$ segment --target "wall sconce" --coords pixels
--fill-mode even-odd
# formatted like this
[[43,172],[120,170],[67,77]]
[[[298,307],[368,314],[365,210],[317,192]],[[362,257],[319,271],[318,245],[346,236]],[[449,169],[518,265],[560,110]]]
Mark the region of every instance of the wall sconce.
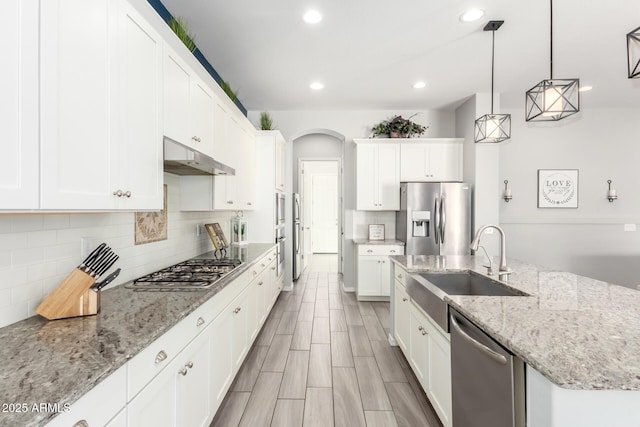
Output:
[[505,202],[509,202],[513,197],[512,194],[512,190],[508,188],[508,180],[504,180],[505,187],[503,195],[503,200],[504,198]]
[[628,66],[628,78],[640,78],[640,27],[627,34],[627,44]]
[[609,187],[607,195],[607,200],[608,198],[609,202],[612,202],[618,198],[616,190],[611,188],[611,185],[612,181],[610,180],[607,181]]

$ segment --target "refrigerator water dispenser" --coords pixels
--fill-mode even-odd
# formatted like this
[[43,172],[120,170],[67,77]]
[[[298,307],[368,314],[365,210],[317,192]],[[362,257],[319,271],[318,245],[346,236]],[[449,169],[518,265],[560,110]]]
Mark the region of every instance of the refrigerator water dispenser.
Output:
[[431,218],[431,211],[413,211],[411,216],[412,220],[412,237],[429,237],[429,225]]

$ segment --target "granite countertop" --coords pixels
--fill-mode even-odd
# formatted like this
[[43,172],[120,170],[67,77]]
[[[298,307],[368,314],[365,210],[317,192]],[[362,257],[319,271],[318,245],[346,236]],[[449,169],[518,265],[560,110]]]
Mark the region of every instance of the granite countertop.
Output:
[[[101,292],[101,311],[95,316],[49,321],[37,315],[0,329],[0,404],[25,403],[30,407],[35,403],[58,403],[62,405],[74,402],[185,317],[216,294],[247,269],[258,259],[274,246],[273,244],[248,244],[242,253],[243,263],[213,287],[206,290],[187,292],[136,292],[121,285]],[[0,412],[0,423],[3,427],[16,426],[44,426],[55,414],[36,412],[16,413]],[[213,258],[212,251],[194,258]]]
[[393,239],[389,239],[374,241],[369,240],[365,239],[354,239],[353,242],[357,245],[399,245],[404,246],[405,242]]
[[[446,296],[445,300],[503,345],[558,386],[578,390],[640,390],[640,292],[635,290],[566,272],[558,271],[510,259],[507,264],[513,272],[509,277],[507,284],[532,296]],[[428,271],[450,271],[471,270],[485,276],[486,268],[481,267],[485,258],[470,256],[392,256],[393,261],[410,272]],[[492,278],[497,280],[495,273]]]

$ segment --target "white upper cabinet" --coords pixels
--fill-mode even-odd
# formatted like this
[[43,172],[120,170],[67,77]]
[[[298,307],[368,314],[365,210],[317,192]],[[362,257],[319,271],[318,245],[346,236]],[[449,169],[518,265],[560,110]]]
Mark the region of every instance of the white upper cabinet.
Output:
[[399,210],[400,198],[400,146],[396,143],[376,143],[365,140],[354,140],[356,144],[356,155],[357,159],[356,172],[356,210]]
[[275,141],[276,146],[275,169],[275,184],[276,190],[284,192],[285,191],[286,163],[286,143],[284,139],[280,133]]
[[172,49],[165,45],[164,62],[164,135],[169,138],[213,157],[214,153],[214,114],[215,104],[213,92],[197,77],[195,73]]
[[410,142],[402,142],[400,145],[401,155],[400,170],[401,182],[452,181],[462,181],[462,161],[463,149],[462,145],[463,139],[411,139]]
[[39,174],[38,167],[39,144],[38,135],[38,0],[9,0],[3,4],[3,24],[0,30],[0,48],[5,59],[0,70],[0,125],[3,129],[2,152],[0,159],[0,209],[38,209],[38,178]]
[[125,1],[91,0],[54,0],[41,3],[41,189],[41,208],[67,210],[162,209],[162,144],[160,122],[162,68],[161,63],[162,40],[147,22]]

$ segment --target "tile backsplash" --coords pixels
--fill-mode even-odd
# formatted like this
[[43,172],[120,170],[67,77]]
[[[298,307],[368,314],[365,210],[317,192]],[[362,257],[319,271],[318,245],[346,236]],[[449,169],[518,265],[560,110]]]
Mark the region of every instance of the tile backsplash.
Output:
[[385,224],[385,239],[395,239],[395,211],[353,211],[353,223],[352,227],[353,239],[368,239],[368,224]]
[[231,212],[183,212],[179,211],[180,189],[178,176],[165,173],[165,182],[167,186],[168,240],[138,245],[134,245],[134,212],[104,213],[24,214],[0,214],[0,328],[34,315],[36,306],[82,261],[81,238],[91,238],[93,247],[104,241],[121,257],[111,269],[122,268],[121,274],[110,286],[121,284],[141,276],[212,249],[212,245],[206,232],[198,236],[196,224],[219,222],[229,237]]

